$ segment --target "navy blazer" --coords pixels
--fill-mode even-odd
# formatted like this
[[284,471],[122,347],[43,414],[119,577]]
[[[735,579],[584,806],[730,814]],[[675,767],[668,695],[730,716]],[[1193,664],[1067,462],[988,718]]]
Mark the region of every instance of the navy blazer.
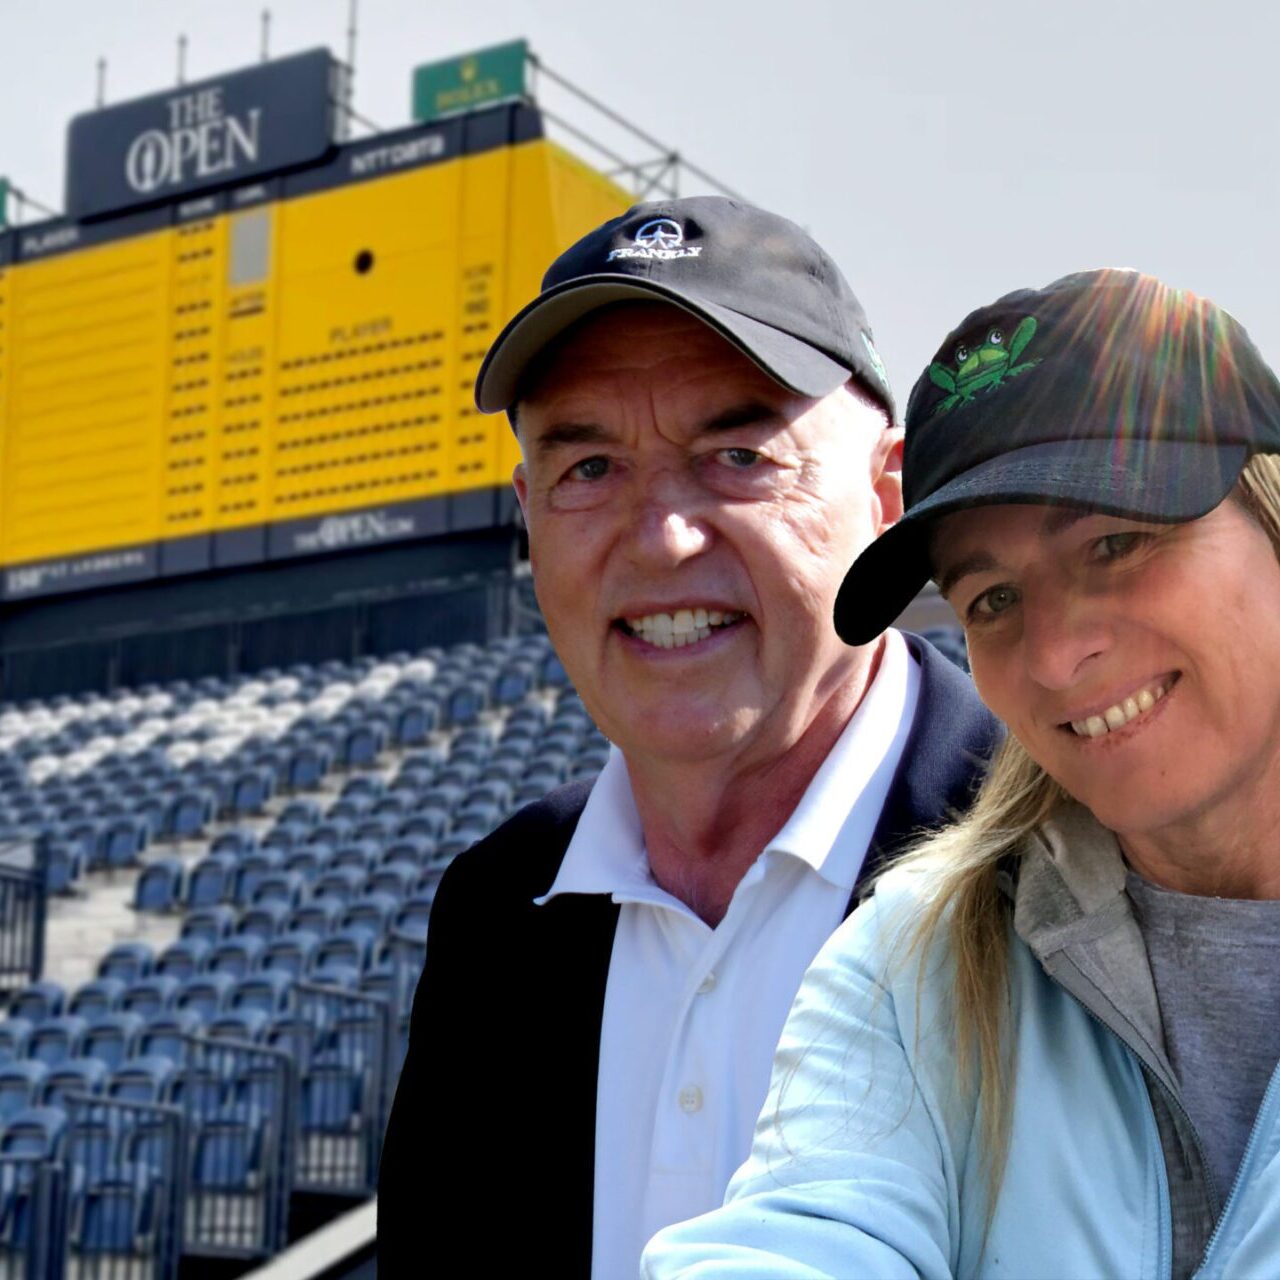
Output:
[[[567,785],[526,808],[453,862],[440,882],[430,921],[426,964],[412,1011],[409,1049],[387,1131],[379,1178],[378,1253],[380,1280],[429,1274],[444,1277],[591,1276],[597,1071],[605,991],[619,907],[606,895],[562,895],[537,908],[532,901],[550,890],[589,793],[590,781]],[[913,836],[966,808],[1003,729],[977,698],[970,680],[927,642],[907,635],[922,670],[917,711],[859,878],[864,886]]]

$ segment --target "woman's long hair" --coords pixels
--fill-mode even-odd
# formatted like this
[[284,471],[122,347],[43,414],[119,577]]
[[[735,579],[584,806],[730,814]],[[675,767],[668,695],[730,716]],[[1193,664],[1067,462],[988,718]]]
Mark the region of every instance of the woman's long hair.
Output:
[[[977,1088],[979,1103],[978,1131],[988,1184],[988,1223],[997,1199],[1007,1155],[1011,1114],[1012,1049],[1005,1032],[1010,1000],[1008,966],[1012,903],[996,882],[1000,867],[1068,797],[1012,736],[999,751],[974,805],[963,819],[931,836],[897,862],[928,872],[929,899],[910,937],[910,952],[919,956],[936,942],[944,943],[952,961],[955,1050],[959,1080],[966,1089]],[[1247,462],[1233,496],[1266,532],[1280,559],[1280,455],[1256,454]]]

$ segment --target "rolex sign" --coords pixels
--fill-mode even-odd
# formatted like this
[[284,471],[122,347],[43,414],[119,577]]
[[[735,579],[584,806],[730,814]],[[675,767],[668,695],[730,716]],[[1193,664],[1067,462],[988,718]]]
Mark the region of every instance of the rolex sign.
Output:
[[317,49],[75,117],[69,127],[66,210],[72,218],[82,218],[176,197],[318,160],[333,144],[337,65],[326,49]]

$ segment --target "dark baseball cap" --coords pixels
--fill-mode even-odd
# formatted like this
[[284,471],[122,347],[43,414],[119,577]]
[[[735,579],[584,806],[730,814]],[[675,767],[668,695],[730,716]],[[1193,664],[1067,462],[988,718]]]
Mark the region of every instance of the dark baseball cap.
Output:
[[587,234],[554,261],[544,277],[541,293],[507,324],[486,355],[476,382],[476,403],[483,412],[509,410],[517,400],[529,365],[568,328],[592,312],[620,301],[666,301],[703,320],[784,387],[808,396],[823,396],[853,378],[894,416],[893,398],[865,313],[836,264],[807,233],[787,219],[728,198],[703,196],[639,204]]
[[835,629],[848,644],[865,644],[891,624],[931,575],[929,535],[936,518],[961,509],[996,503],[1065,505],[1148,522],[1177,523],[1202,517],[1227,497],[1252,453],[1280,453],[1280,383],[1238,321],[1214,303],[1135,271],[1110,269],[1072,274],[1041,289],[1013,292],[970,314],[947,338],[913,389],[905,415],[904,517],[861,553],[845,577],[835,605]]

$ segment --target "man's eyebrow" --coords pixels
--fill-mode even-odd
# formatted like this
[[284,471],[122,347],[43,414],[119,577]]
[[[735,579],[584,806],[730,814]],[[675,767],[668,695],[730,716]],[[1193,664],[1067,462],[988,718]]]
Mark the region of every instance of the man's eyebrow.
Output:
[[945,598],[958,582],[964,577],[971,574],[990,571],[998,568],[998,560],[987,551],[979,551],[958,561],[947,569],[937,580],[939,592]]
[[1097,513],[1085,508],[1077,507],[1056,507],[1050,509],[1041,526],[1040,535],[1046,538],[1051,537],[1066,530],[1076,523]]
[[614,436],[598,424],[587,422],[560,422],[551,425],[535,434],[530,442],[535,452],[542,456],[550,454],[560,448],[572,445],[606,443],[613,442]]
[[734,406],[714,415],[700,423],[695,430],[695,435],[709,435],[733,430],[738,428],[782,423],[783,417],[778,410],[762,402],[750,401]]

